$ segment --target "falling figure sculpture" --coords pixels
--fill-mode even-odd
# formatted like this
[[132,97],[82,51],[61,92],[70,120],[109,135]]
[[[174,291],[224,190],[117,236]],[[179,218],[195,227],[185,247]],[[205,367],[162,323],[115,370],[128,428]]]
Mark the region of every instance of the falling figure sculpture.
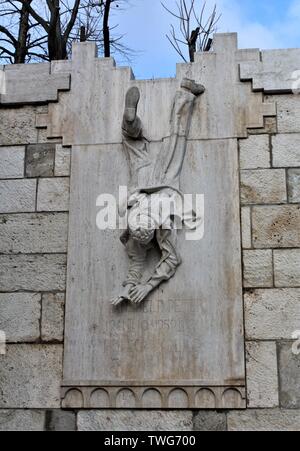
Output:
[[[153,161],[149,153],[149,143],[143,134],[142,122],[137,114],[140,93],[137,87],[130,88],[126,95],[125,108],[122,127],[123,131],[123,147],[126,152],[130,167],[130,189],[128,203],[126,207],[128,211],[128,227],[121,237],[121,241],[126,247],[130,262],[128,274],[121,293],[112,303],[115,307],[124,301],[130,301],[135,304],[139,304],[156,288],[163,282],[172,278],[181,262],[180,256],[177,249],[177,231],[174,223],[176,219],[173,215],[156,214],[161,209],[153,207],[164,205],[164,200],[176,204],[176,199],[181,198],[180,185],[180,177],[186,153],[187,143],[195,100],[199,96],[204,93],[205,88],[191,79],[184,79],[181,84],[181,89],[176,92],[170,119],[171,131],[170,136],[163,140],[158,157]],[[148,252],[155,246],[156,241],[161,254],[161,258],[149,280],[143,281]]]

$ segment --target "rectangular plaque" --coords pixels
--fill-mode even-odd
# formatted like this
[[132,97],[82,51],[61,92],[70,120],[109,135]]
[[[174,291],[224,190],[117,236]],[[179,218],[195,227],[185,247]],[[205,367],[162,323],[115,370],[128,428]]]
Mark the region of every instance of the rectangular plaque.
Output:
[[[185,230],[179,231],[178,248],[183,261],[175,276],[152,293],[146,301],[137,307],[127,302],[118,307],[111,306],[110,300],[117,296],[128,269],[128,256],[120,240],[121,230],[99,230],[96,220],[99,209],[96,205],[98,196],[105,193],[114,195],[118,199],[119,187],[128,185],[128,167],[122,144],[73,146],[72,154],[71,196],[65,340],[64,375],[62,390],[62,406],[66,408],[158,408],[194,409],[245,408],[245,370],[244,349],[239,192],[238,149],[236,139],[188,141],[187,153],[181,178],[181,188],[184,193],[204,195],[205,210],[204,219],[204,237],[200,240],[186,241]],[[160,258],[154,250],[148,269]]]

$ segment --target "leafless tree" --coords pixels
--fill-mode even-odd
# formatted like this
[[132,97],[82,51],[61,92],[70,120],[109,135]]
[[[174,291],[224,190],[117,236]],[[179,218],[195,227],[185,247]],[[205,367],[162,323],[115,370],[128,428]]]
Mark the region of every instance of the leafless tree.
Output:
[[129,59],[132,51],[122,43],[123,36],[111,33],[116,27],[110,25],[111,17],[115,9],[122,9],[122,3],[126,4],[128,0],[13,0],[0,0],[0,60],[12,63],[23,63],[33,60],[37,61],[44,60],[48,61],[65,59],[69,57],[73,40],[95,40],[105,56],[110,56],[112,52],[121,54]]
[[184,48],[187,47],[189,56],[189,61],[194,62],[196,51],[210,51],[212,44],[212,36],[216,31],[218,22],[221,16],[217,12],[216,4],[211,13],[207,15],[206,12],[206,3],[201,0],[178,0],[176,3],[176,10],[171,10],[162,2],[162,6],[175,18],[179,24],[179,30],[177,33],[175,26],[171,24],[171,29],[170,33],[167,37],[172,46],[184,61],[189,62]]

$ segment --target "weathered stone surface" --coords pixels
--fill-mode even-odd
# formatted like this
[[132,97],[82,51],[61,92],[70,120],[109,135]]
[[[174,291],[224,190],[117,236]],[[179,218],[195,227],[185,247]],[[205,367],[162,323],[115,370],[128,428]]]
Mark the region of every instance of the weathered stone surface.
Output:
[[64,147],[61,145],[57,145],[56,147],[55,164],[55,176],[59,177],[64,176],[70,176],[71,154],[71,149],[69,148]]
[[27,146],[26,155],[26,166],[25,170],[26,176],[31,178],[38,177],[50,177],[54,175],[55,144],[48,143],[31,145]]
[[300,247],[300,205],[284,205],[282,206],[265,206],[253,207],[252,215],[253,235],[253,243],[255,248],[287,248]]
[[60,387],[62,376],[62,346],[58,345],[8,345],[6,356],[0,356],[1,373],[0,374],[0,408],[32,408],[43,409],[60,408]]
[[65,291],[66,277],[66,255],[51,255],[16,255],[12,256],[0,255],[0,291],[4,292],[27,291]]
[[36,193],[36,180],[24,180],[4,180],[0,181],[0,213],[34,212],[35,211]]
[[273,290],[257,290],[245,294],[245,312],[246,334],[247,339],[252,340],[268,340],[291,339],[292,334],[295,330],[299,330],[300,318],[300,311],[299,307],[300,299],[300,289],[275,289]]
[[81,431],[142,431],[193,431],[193,414],[189,411],[180,412],[154,411],[131,411],[127,410],[121,411],[114,411],[109,410],[105,411],[82,411],[78,412],[78,430]]
[[0,253],[12,254],[23,253],[31,254],[32,253],[63,253],[67,251],[68,217],[68,213],[49,213],[45,214],[26,214],[0,215]]
[[300,112],[299,95],[289,94],[291,95],[279,95],[273,96],[269,98],[267,96],[266,101],[276,102],[277,108],[278,133],[291,133],[300,132]]
[[[264,117],[264,126],[261,128],[254,128],[248,129],[248,135],[259,135],[272,134],[276,134],[277,132],[277,117],[273,116],[275,117]],[[270,99],[268,99],[268,102],[273,102],[273,97]],[[274,105],[275,107],[275,102]]]
[[20,147],[0,147],[0,179],[9,179],[24,178],[24,167],[25,151],[25,147],[18,146]]
[[241,199],[243,204],[275,204],[287,202],[286,174],[285,170],[280,170],[268,169],[266,170],[249,170],[241,172]]
[[290,134],[279,134],[272,137],[272,143],[273,165],[275,167],[300,167],[300,133],[292,133]]
[[61,293],[56,294],[44,294],[42,300],[42,320],[41,324],[42,336],[42,340],[47,342],[56,341],[60,342],[63,341],[64,331],[64,315],[65,295]]
[[255,169],[270,168],[271,166],[270,143],[270,139],[269,135],[263,135],[257,136],[249,136],[249,138],[240,140],[240,161],[241,169]]
[[5,331],[7,341],[15,343],[20,342],[34,342],[40,338],[41,297],[40,294],[19,293],[9,294],[0,294],[0,330]]
[[37,142],[37,131],[35,121],[35,115],[36,109],[33,107],[29,106],[27,107],[8,109],[0,109],[0,146],[23,145]]
[[273,286],[273,273],[272,250],[248,250],[243,252],[244,274],[244,287],[248,288],[271,287]]
[[217,412],[209,411],[201,411],[194,416],[194,431],[213,432],[221,432],[227,430],[227,423],[226,414]]
[[37,202],[37,211],[69,211],[69,178],[53,178],[51,179],[43,179],[39,180]]
[[293,342],[281,342],[278,344],[279,354],[279,365],[280,387],[280,397],[281,407],[289,409],[300,409],[300,355],[294,354],[292,348]]
[[275,286],[278,287],[300,287],[300,249],[293,249],[289,250],[278,250],[274,251],[274,264]]
[[76,431],[76,414],[72,412],[64,411],[58,409],[46,411],[46,421],[45,425],[46,431],[63,432],[68,431],[66,432],[71,432]]
[[275,409],[268,409],[264,410],[250,410],[243,412],[230,412],[228,415],[228,431],[270,431],[274,432],[283,431],[291,431],[298,432],[300,429],[300,411],[283,410]]
[[288,172],[288,192],[289,202],[292,203],[300,203],[300,169],[290,169]]
[[5,432],[24,432],[37,431],[41,432],[44,431],[45,417],[45,411],[39,410],[11,410],[0,409],[0,431]]
[[246,356],[247,378],[248,400],[248,407],[253,408],[267,408],[276,407],[279,405],[278,384],[277,348],[275,342],[248,342],[246,345]]
[[243,249],[250,249],[252,246],[252,241],[251,220],[251,208],[249,207],[242,207],[241,217],[242,235],[242,245]]

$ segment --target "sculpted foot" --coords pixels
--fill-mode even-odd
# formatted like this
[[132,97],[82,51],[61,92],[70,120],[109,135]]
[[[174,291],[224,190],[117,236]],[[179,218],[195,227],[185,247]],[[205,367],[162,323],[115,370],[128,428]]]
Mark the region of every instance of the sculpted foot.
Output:
[[137,108],[140,98],[140,92],[138,88],[137,87],[133,87],[128,90],[128,91],[126,95],[125,108],[124,117],[127,122],[133,122],[136,118],[137,112]]
[[199,96],[205,92],[205,87],[202,85],[197,83],[193,80],[185,78],[184,78],[180,87],[189,91],[196,96]]

